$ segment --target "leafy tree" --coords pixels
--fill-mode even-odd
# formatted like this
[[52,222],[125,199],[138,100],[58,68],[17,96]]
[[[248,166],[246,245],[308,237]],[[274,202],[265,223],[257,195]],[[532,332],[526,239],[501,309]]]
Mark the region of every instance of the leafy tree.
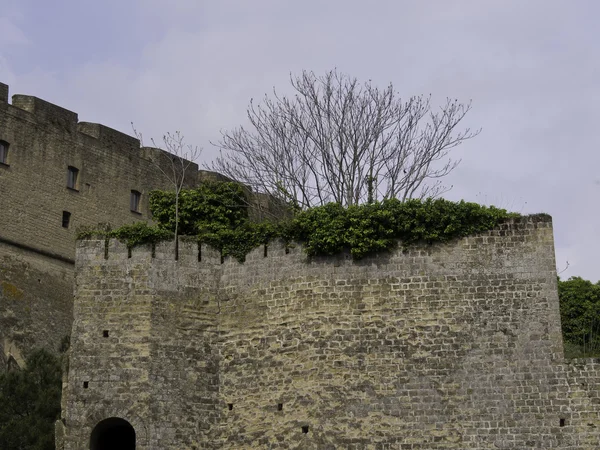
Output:
[[565,344],[578,347],[580,356],[591,356],[600,354],[600,282],[595,284],[580,277],[572,277],[567,280],[558,282],[558,287],[562,328]]
[[60,362],[58,358],[45,350],[35,350],[28,356],[25,369],[0,374],[0,448],[4,450],[54,450],[54,424],[60,415],[60,401],[62,384]]
[[223,132],[221,140],[215,144],[223,152],[208,168],[240,182],[258,192],[265,193],[303,209],[332,202],[347,206],[393,198],[402,199],[436,197],[446,190],[439,181],[459,164],[446,157],[450,150],[479,133],[468,129],[458,130],[458,126],[470,109],[470,105],[449,99],[438,109],[431,108],[429,97],[417,96],[402,100],[391,84],[381,90],[369,82],[364,83],[333,70],[321,77],[306,71],[290,80],[295,93],[289,97],[274,93],[257,106],[251,101],[247,113],[250,126]]

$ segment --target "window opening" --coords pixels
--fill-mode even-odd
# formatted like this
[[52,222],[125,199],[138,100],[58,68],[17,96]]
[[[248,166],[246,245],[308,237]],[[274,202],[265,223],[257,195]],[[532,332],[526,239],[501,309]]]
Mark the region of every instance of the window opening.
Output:
[[9,144],[5,141],[0,140],[0,164],[8,165],[8,150]]
[[67,211],[63,211],[62,214],[62,227],[65,228],[69,228],[70,223],[71,213]]
[[78,190],[79,169],[76,168],[72,166],[68,166],[67,186],[69,189]]
[[140,192],[135,190],[131,190],[130,201],[130,210],[133,212],[139,213],[140,211],[140,206],[141,194]]
[[107,330],[103,330],[103,337],[108,338],[109,336],[109,331]]
[[302,432],[306,434],[307,433],[309,432],[309,426],[307,425],[303,426],[302,427]]

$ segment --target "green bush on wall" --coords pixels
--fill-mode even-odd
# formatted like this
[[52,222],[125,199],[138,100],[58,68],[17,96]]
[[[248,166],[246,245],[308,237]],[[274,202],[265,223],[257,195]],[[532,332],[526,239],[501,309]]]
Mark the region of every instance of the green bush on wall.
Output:
[[[251,250],[276,238],[280,238],[287,242],[297,241],[302,242],[308,255],[333,255],[348,249],[356,260],[373,253],[390,249],[400,240],[405,247],[419,242],[442,242],[496,228],[501,222],[518,215],[492,206],[488,207],[463,201],[455,202],[442,199],[410,200],[404,202],[394,199],[348,207],[333,203],[298,212],[293,218],[274,222],[267,221],[256,223],[249,220],[248,203],[244,189],[237,183],[203,183],[199,188],[180,191],[180,219],[179,229],[181,235],[196,236],[199,242],[205,243],[221,250],[224,256],[230,255],[242,262]],[[114,237],[126,242],[129,247],[142,244],[172,239],[175,226],[175,196],[173,192],[153,191],[150,196],[150,205],[155,225],[151,226],[141,223],[123,226],[113,230],[99,228],[82,230],[78,238],[103,237]]]

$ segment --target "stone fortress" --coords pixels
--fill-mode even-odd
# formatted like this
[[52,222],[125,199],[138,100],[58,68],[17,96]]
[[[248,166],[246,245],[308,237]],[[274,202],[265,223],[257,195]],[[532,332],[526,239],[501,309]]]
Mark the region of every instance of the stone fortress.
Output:
[[[54,346],[72,327],[68,369],[63,388],[63,417],[57,424],[58,449],[232,449],[259,448],[338,449],[600,449],[600,360],[567,360],[563,357],[551,218],[532,216],[507,222],[498,229],[445,244],[416,246],[352,262],[348,255],[308,259],[300,245],[289,247],[277,242],[254,250],[243,265],[208,247],[181,241],[176,261],[172,242],[129,250],[117,240],[86,240],[73,244],[72,225],[110,221],[117,224],[149,219],[146,193],[163,182],[146,160],[151,149],[139,149],[139,142],[100,125],[77,123],[77,115],[33,97],[15,96],[9,106],[7,87],[0,89],[0,140],[9,151],[0,168],[0,284],[0,325],[6,358],[19,358],[18,349],[44,342],[46,332]],[[138,211],[133,210],[134,191],[140,194]],[[79,184],[69,188],[75,168]],[[74,302],[70,286],[75,273]]]

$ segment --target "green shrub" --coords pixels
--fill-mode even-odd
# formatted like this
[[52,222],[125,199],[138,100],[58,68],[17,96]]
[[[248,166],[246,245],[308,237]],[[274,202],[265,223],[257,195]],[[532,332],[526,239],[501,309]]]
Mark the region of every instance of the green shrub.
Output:
[[572,277],[565,281],[558,281],[558,291],[559,295],[562,330],[565,343],[565,356],[568,348],[571,355],[584,356],[600,356],[600,282],[595,284],[580,277]]
[[[234,229],[248,222],[248,203],[243,188],[239,183],[229,182],[205,182],[195,189],[185,189],[180,191],[179,208],[179,235],[196,235],[203,229],[217,224]],[[157,191],[150,192],[150,207],[153,217],[160,228],[175,232],[175,192]]]
[[[411,200],[404,202],[394,199],[348,207],[333,203],[298,212],[293,218],[274,223],[269,222],[251,223],[248,216],[248,203],[243,187],[236,183],[203,183],[198,189],[182,190],[180,196],[180,234],[197,236],[198,240],[222,251],[223,256],[231,255],[242,262],[249,251],[276,238],[280,238],[287,242],[296,241],[302,242],[308,255],[332,255],[348,249],[355,259],[393,248],[399,239],[404,247],[420,242],[430,243],[443,242],[488,230],[498,226],[502,221],[519,216],[502,209],[465,202],[453,202],[441,199]],[[115,237],[126,242],[129,247],[145,243],[171,239],[175,226],[175,196],[173,192],[152,191],[150,198],[151,210],[157,226],[149,226],[142,223],[124,226],[112,231],[84,230],[78,237],[85,238],[102,236]]]
[[25,369],[0,374],[0,448],[4,450],[18,450],[22,449],[39,450],[54,450],[54,423],[60,416],[60,402],[62,383],[60,360],[50,353],[44,350],[36,350],[28,356]]

